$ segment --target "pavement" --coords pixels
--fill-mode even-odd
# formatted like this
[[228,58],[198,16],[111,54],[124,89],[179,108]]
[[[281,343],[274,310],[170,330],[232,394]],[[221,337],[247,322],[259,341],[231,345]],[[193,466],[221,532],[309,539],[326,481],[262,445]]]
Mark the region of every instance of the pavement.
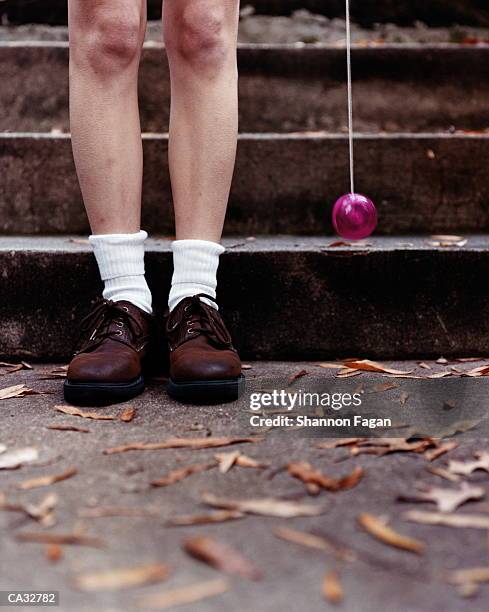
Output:
[[[467,601],[447,581],[448,571],[487,566],[489,547],[486,530],[414,524],[402,518],[407,509],[435,510],[433,504],[400,503],[399,495],[415,494],[417,482],[449,488],[455,485],[427,471],[428,467],[446,467],[448,459],[471,460],[474,452],[487,449],[487,438],[473,422],[461,428],[470,430],[453,436],[459,447],[430,463],[423,454],[408,452],[377,456],[366,454],[352,455],[347,448],[317,449],[318,440],[298,434],[292,438],[276,428],[252,430],[243,411],[243,402],[212,407],[179,405],[168,398],[161,381],[152,381],[143,395],[129,403],[136,411],[132,421],[86,419],[58,412],[54,406],[64,405],[61,379],[50,379],[59,366],[48,364],[31,364],[33,368],[11,373],[0,367],[0,389],[20,384],[44,394],[0,400],[2,425],[0,442],[10,450],[36,446],[40,459],[17,469],[0,471],[0,490],[9,504],[37,504],[49,493],[57,494],[54,525],[43,525],[22,513],[0,509],[0,589],[59,590],[60,610],[77,612],[96,610],[100,612],[145,610],[141,597],[219,578],[223,573],[187,555],[181,544],[191,536],[210,536],[234,548],[264,573],[261,579],[253,581],[229,575],[229,591],[181,608],[201,612],[213,611],[266,612],[336,609],[351,611],[426,612],[430,611],[487,610],[488,585],[484,585]],[[338,382],[336,369],[323,368],[314,363],[254,362],[245,370],[249,384],[264,388],[285,380],[285,386],[307,389],[309,376],[362,390],[372,384],[378,398],[392,394],[391,417],[401,421],[404,407],[398,400],[403,384],[414,381],[363,372]],[[204,491],[228,499],[281,498],[322,506],[324,512],[318,516],[283,518],[251,515],[225,523],[180,527],[166,525],[169,518],[210,512],[201,500]],[[112,591],[82,591],[76,583],[79,575],[142,565],[155,562],[167,563],[173,571],[164,583]],[[177,437],[260,436],[264,441],[214,449],[169,449],[134,451],[106,455],[102,450],[134,442],[155,442]],[[358,485],[349,490],[308,495],[302,482],[286,473],[289,461],[308,461],[316,468],[333,477],[345,476],[360,465],[366,473]],[[160,489],[148,484],[176,468],[212,461],[215,453],[237,450],[270,466],[265,469],[247,469],[236,465],[226,474],[212,468]],[[358,526],[358,515],[364,511],[386,520],[395,531],[426,543],[425,553],[418,555],[383,543]],[[357,560],[339,561],[333,554],[276,538],[272,531],[281,526],[315,534],[354,551]],[[74,533],[99,539],[100,546],[62,545],[57,562],[47,557],[55,553],[44,544],[19,541],[19,534],[35,532],[46,534]],[[487,362],[429,363],[406,362],[389,365],[423,376],[446,370],[472,369]],[[335,606],[322,595],[324,575],[335,570],[343,587],[342,601]],[[18,489],[19,482],[60,473],[75,467],[76,475],[54,484],[32,489]],[[489,504],[483,499],[464,504],[455,514],[489,514]],[[470,379],[472,394],[480,393],[477,403],[485,413],[486,379]],[[464,479],[487,489],[489,474],[479,471]],[[118,417],[127,405],[96,409],[98,413]],[[56,424],[88,429],[88,433],[47,428]],[[100,516],[108,508],[120,516]],[[445,384],[442,379],[423,384]],[[142,516],[129,516],[128,508]]]

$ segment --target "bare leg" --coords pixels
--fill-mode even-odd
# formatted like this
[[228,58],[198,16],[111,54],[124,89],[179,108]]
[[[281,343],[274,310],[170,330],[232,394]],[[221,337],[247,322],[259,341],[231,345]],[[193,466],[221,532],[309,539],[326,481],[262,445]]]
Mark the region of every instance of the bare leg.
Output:
[[170,67],[172,95],[170,127],[169,161],[175,210],[177,239],[197,239],[218,242],[221,236],[235,161],[238,123],[236,47],[239,12],[239,0],[164,0],[164,34]]
[[74,158],[84,200],[93,234],[134,233],[140,229],[141,188],[142,182],[142,149],[137,96],[137,78],[139,61],[146,23],[146,0],[69,0],[70,64],[70,118]]

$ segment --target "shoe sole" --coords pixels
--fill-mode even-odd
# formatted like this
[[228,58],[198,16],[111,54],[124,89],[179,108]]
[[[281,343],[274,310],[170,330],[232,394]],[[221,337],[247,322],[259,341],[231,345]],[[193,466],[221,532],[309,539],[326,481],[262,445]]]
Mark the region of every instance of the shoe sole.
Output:
[[127,383],[106,383],[84,382],[71,382],[66,380],[64,384],[64,397],[67,402],[74,405],[87,406],[106,406],[111,404],[120,403],[133,398],[144,392],[145,384],[143,376],[141,376],[134,381]]
[[241,374],[238,378],[221,380],[198,381],[182,382],[174,382],[170,377],[167,387],[167,391],[170,397],[176,400],[184,403],[201,404],[213,404],[231,402],[236,400],[243,394],[245,387],[245,377]]

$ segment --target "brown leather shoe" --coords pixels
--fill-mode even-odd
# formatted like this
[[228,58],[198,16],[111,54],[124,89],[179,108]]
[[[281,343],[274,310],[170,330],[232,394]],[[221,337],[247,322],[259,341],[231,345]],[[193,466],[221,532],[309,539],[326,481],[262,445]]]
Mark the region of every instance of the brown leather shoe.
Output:
[[81,405],[106,405],[126,400],[136,396],[144,390],[143,361],[147,354],[154,321],[154,317],[146,313],[128,301],[113,302],[101,299],[94,307],[92,311],[82,322],[77,351],[70,363],[64,387],[64,398],[71,403]]
[[234,347],[229,333],[218,311],[200,300],[201,297],[214,301],[211,297],[204,294],[199,294],[182,300],[171,313],[167,313],[166,331],[170,349],[170,376],[167,390],[170,396],[181,401],[196,403],[214,403],[236,400],[244,388],[244,378],[241,372],[241,361]]

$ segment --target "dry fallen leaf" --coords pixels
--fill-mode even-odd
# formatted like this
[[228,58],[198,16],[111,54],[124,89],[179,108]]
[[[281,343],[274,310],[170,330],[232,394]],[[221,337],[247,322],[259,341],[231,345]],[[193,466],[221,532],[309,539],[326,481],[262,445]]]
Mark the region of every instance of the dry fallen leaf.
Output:
[[460,477],[456,475],[451,473],[447,470],[439,467],[430,466],[425,468],[431,473],[451,482],[460,482]]
[[403,514],[402,518],[408,521],[424,524],[433,525],[440,525],[461,528],[489,529],[489,516],[485,515],[467,514],[457,514],[451,515],[438,512],[433,512],[412,510]]
[[224,522],[245,517],[244,513],[233,510],[221,510],[206,514],[198,515],[191,515],[174,517],[167,520],[165,524],[168,526],[187,526],[211,524]]
[[224,579],[220,578],[218,579],[196,583],[186,586],[177,588],[160,593],[151,594],[139,600],[138,604],[142,608],[156,609],[159,610],[172,609],[178,606],[199,602],[207,598],[221,594],[229,590],[229,583]]
[[461,484],[459,489],[454,489],[435,487],[427,487],[413,495],[401,495],[398,499],[402,501],[417,502],[432,502],[436,504],[439,511],[443,513],[449,513],[453,512],[459,507],[469,500],[477,500],[485,497],[485,490],[481,487],[476,487],[464,482]]
[[450,572],[447,579],[449,583],[456,584],[469,584],[489,582],[489,567],[476,567],[474,568],[465,569],[461,570],[457,570]]
[[79,432],[82,433],[91,433],[89,429],[72,425],[57,424],[54,424],[46,426],[47,429],[59,431]]
[[50,544],[46,546],[45,552],[46,558],[50,563],[57,563],[62,559],[63,555],[63,549],[59,545],[55,544]]
[[2,453],[0,457],[0,469],[16,469],[24,464],[33,462],[38,460],[39,456],[38,450],[29,446],[28,448],[24,448]]
[[150,481],[150,484],[154,487],[164,487],[182,480],[193,474],[200,473],[216,467],[217,463],[214,461],[206,463],[195,464],[173,470],[166,475],[159,479]]
[[71,545],[77,545],[90,547],[101,548],[105,546],[101,540],[97,538],[76,533],[64,533],[42,532],[22,532],[16,534],[16,540],[20,542],[32,542],[44,544]]
[[241,467],[259,469],[267,468],[269,464],[258,461],[241,453],[240,450],[228,453],[216,453],[214,456],[219,465],[219,471],[222,473],[226,473],[235,465]]
[[372,372],[401,375],[406,375],[411,374],[414,370],[407,371],[403,371],[394,369],[387,367],[380,363],[366,359],[364,360],[352,360],[343,362],[346,367],[353,369]]
[[191,538],[186,540],[183,545],[184,549],[189,555],[202,561],[223,572],[243,577],[252,580],[259,580],[262,576],[262,572],[246,559],[238,552],[226,544],[214,538],[202,536]]
[[358,518],[359,524],[369,533],[381,541],[389,545],[400,549],[419,554],[423,553],[425,547],[424,543],[404,535],[399,534],[389,527],[380,519],[368,513],[361,513]]
[[87,412],[73,406],[63,406],[59,405],[55,406],[55,410],[62,413],[83,418],[95,420],[115,420],[118,418],[115,416],[97,412]]
[[397,452],[410,452],[421,453],[431,446],[435,444],[432,439],[424,439],[411,442],[407,439],[403,438],[376,438],[361,440],[358,444],[358,446],[351,449],[351,454],[356,455],[364,453],[380,456]]
[[162,442],[139,442],[131,443],[117,447],[106,449],[102,452],[107,455],[121,453],[133,450],[151,450],[181,448],[200,449],[219,447],[243,443],[258,443],[262,441],[263,437],[236,437],[208,438],[171,438]]
[[332,604],[336,604],[340,603],[343,599],[343,589],[337,572],[333,571],[327,573],[324,578],[323,583],[323,594],[326,600]]
[[240,451],[232,451],[234,452],[222,453],[218,453],[214,455],[215,458],[219,465],[219,472],[223,474],[227,473],[232,467],[236,462],[240,454]]
[[335,369],[340,370],[346,367],[344,365],[343,363],[318,363],[316,365],[324,369]]
[[351,446],[357,444],[360,440],[360,438],[347,438],[343,439],[340,439],[328,441],[321,442],[316,445],[316,448],[325,449],[333,449],[338,447],[347,446]]
[[466,462],[454,460],[449,460],[448,470],[453,473],[466,476],[471,474],[477,470],[483,470],[489,473],[489,452],[483,451],[479,451],[474,454],[476,461],[470,461]]
[[50,527],[54,525],[55,521],[53,512],[58,502],[58,496],[54,493],[48,493],[38,504],[30,503],[12,503],[4,499],[0,501],[0,509],[16,512],[22,512],[27,516],[37,521],[45,527]]
[[424,453],[424,457],[429,461],[433,461],[441,456],[446,453],[451,451],[458,447],[458,442],[454,441],[444,442],[440,444],[432,450],[428,450]]
[[338,491],[352,488],[357,485],[364,475],[363,469],[357,466],[351,474],[339,479],[335,479],[325,475],[314,469],[308,462],[292,462],[288,464],[288,471],[290,475],[308,484],[313,484],[330,491]]
[[4,400],[14,398],[22,398],[27,396],[32,395],[46,394],[47,392],[36,391],[29,388],[27,388],[25,384],[20,384],[1,389],[0,390],[0,400]]
[[115,517],[145,517],[158,516],[158,511],[146,508],[128,507],[104,506],[106,507],[84,508],[78,511],[78,516],[81,518],[92,518]]
[[242,512],[248,514],[252,514],[285,518],[289,518],[301,516],[316,516],[321,514],[325,511],[324,507],[317,505],[306,504],[294,501],[272,498],[262,498],[256,499],[238,500],[219,498],[209,493],[205,493],[202,498],[203,502],[209,506]]
[[433,235],[428,243],[430,246],[447,247],[451,247],[456,246],[461,247],[466,245],[468,241],[467,239],[460,236],[454,235]]
[[136,409],[135,407],[129,406],[123,411],[119,417],[119,419],[123,422],[131,422],[134,418],[136,414]]
[[136,567],[124,568],[119,568],[84,574],[77,576],[74,580],[74,586],[80,590],[89,592],[104,591],[113,591],[136,587],[163,581],[167,578],[170,573],[170,569],[167,565],[160,563],[152,563]]
[[16,488],[24,490],[42,487],[51,485],[58,482],[68,479],[77,474],[77,468],[71,467],[63,472],[58,474],[41,477],[34,479],[27,480],[16,484]]
[[285,527],[276,527],[271,531],[275,536],[283,540],[317,550],[321,550],[335,555],[338,560],[347,561],[354,561],[356,558],[356,554],[348,549],[337,545],[331,542],[323,536],[319,536],[306,532]]
[[291,375],[288,380],[288,386],[290,386],[297,380],[303,377],[308,375],[309,373],[307,370],[303,369]]

